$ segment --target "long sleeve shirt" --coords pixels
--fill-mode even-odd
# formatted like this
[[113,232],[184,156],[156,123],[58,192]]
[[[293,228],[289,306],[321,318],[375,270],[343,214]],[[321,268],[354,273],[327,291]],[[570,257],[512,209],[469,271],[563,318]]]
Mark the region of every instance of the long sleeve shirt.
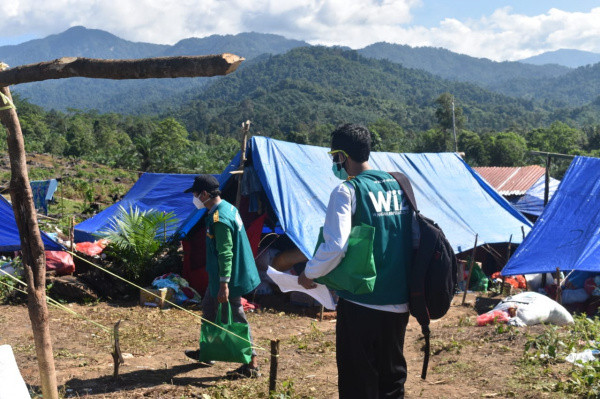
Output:
[[[340,263],[344,256],[347,249],[348,241],[352,226],[352,216],[356,210],[356,194],[354,188],[351,184],[345,182],[336,187],[331,194],[326,213],[325,222],[323,228],[323,235],[324,241],[319,247],[315,255],[306,265],[305,274],[308,278],[313,279],[326,275]],[[374,305],[353,302],[359,305],[374,309],[398,313],[403,313],[408,311],[408,304]],[[414,218],[413,213],[413,246],[417,247],[419,240],[418,224]]]
[[218,260],[220,282],[229,282],[231,277],[233,254],[233,241],[230,229],[224,223],[215,223],[214,228],[216,248]]

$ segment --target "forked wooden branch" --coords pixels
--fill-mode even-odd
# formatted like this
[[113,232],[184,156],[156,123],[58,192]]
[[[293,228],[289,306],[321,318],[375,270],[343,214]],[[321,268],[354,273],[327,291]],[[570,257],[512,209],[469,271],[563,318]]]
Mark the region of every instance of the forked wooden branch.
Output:
[[236,70],[245,58],[226,53],[221,55],[167,57],[125,60],[111,60],[69,57],[65,57],[51,61],[34,64],[24,65],[0,71],[0,87],[29,82],[75,77],[97,78],[122,80],[129,79],[166,78],[191,77],[208,77],[228,74]]

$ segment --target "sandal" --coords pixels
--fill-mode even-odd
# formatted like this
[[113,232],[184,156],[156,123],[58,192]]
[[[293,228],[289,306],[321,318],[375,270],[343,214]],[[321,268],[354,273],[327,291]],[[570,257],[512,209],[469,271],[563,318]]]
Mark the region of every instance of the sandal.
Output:
[[256,378],[262,375],[261,374],[258,367],[256,368],[251,367],[249,364],[243,364],[238,368],[234,370],[226,372],[226,374],[230,379],[251,378]]

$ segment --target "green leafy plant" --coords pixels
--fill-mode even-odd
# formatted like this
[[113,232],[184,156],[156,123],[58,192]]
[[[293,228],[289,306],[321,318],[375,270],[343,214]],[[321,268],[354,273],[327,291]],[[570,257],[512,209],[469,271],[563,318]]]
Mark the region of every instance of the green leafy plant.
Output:
[[128,210],[119,205],[119,212],[111,221],[107,228],[99,232],[98,237],[108,240],[107,252],[114,259],[125,275],[125,277],[139,282],[146,272],[152,266],[152,259],[168,244],[167,239],[178,222],[173,213],[166,213],[153,210],[143,211],[136,207]]

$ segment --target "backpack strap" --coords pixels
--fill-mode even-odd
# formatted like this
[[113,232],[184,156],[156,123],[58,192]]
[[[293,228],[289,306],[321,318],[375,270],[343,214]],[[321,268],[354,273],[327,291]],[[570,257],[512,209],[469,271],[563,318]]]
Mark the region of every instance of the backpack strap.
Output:
[[400,172],[388,172],[398,183],[406,196],[411,207],[415,212],[419,212],[411,183],[410,182],[406,175]]
[[[415,213],[419,213],[413,189],[410,181],[405,174],[398,172],[388,172],[398,183],[403,191],[411,207]],[[430,333],[429,322],[427,312],[428,314],[426,307],[421,313],[427,316],[427,320],[420,320],[422,333],[425,340],[425,344],[423,349],[424,355],[421,377],[424,381],[426,379],[428,366],[430,355]]]

